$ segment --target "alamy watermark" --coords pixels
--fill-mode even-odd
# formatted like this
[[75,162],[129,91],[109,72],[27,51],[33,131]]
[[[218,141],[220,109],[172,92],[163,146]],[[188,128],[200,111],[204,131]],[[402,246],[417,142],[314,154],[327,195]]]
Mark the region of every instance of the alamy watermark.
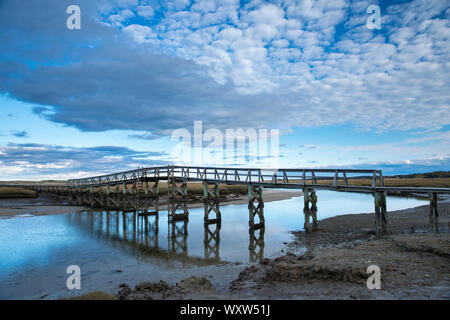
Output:
[[71,265],[67,267],[66,272],[66,273],[71,275],[67,278],[66,285],[69,290],[77,289],[81,289],[81,270],[79,266],[77,265]]
[[72,30],[77,29],[81,29],[81,10],[79,6],[77,5],[69,5],[66,10],[66,13],[71,15],[66,19],[66,25],[67,29]]
[[279,160],[279,129],[267,129],[241,128],[220,130],[216,128],[211,128],[203,131],[203,125],[202,121],[194,121],[193,134],[188,129],[177,129],[172,132],[170,140],[178,142],[171,152],[171,160],[175,163],[192,163],[196,165],[212,165],[216,166],[225,165],[254,165],[263,168],[278,168]]
[[377,265],[369,265],[367,269],[367,274],[371,274],[367,280],[366,284],[368,289],[370,290],[377,289],[381,289],[381,271],[379,266]]
[[373,29],[381,29],[381,11],[379,6],[377,5],[370,5],[367,9],[367,13],[372,15],[367,19],[366,24],[367,28],[372,30]]

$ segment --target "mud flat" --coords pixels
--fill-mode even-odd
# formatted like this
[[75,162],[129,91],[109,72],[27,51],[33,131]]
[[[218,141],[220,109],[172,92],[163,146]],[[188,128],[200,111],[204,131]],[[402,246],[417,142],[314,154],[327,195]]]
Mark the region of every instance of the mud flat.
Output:
[[[450,235],[448,227],[450,219],[450,203],[439,204],[440,215],[440,234],[429,233],[428,205],[389,213],[389,227],[388,234],[382,237],[375,236],[373,230],[373,214],[344,215],[322,220],[319,224],[319,230],[313,233],[295,232],[296,239],[287,246],[288,253],[280,258],[260,261],[259,265],[247,267],[231,285],[229,289],[240,297],[251,297],[285,299],[368,299],[376,298],[395,299],[450,299]],[[381,290],[368,290],[366,284],[368,276],[366,268],[370,265],[379,265],[381,272]],[[308,249],[305,254],[295,254],[302,248]]]
[[76,212],[83,211],[89,208],[84,207],[74,206],[13,206],[11,207],[0,207],[0,219],[4,218],[23,217],[35,216],[50,215],[71,213]]
[[65,205],[64,201],[53,195],[49,194],[43,194],[36,198],[24,198],[18,199],[12,198],[0,199],[0,219],[6,218],[35,216],[48,215],[71,213],[85,210],[89,208],[81,206],[71,206]]
[[[118,299],[307,299],[450,299],[450,233],[448,227],[450,219],[450,203],[441,203],[439,207],[440,217],[440,234],[429,233],[428,206],[389,212],[389,233],[381,237],[375,236],[373,230],[373,214],[362,214],[339,216],[322,220],[319,224],[319,230],[313,233],[295,232],[295,240],[285,246],[286,254],[274,259],[263,259],[258,263],[242,265],[239,275],[225,286],[215,287],[215,276],[204,276],[200,273],[173,284],[163,282],[144,282],[131,287],[124,282],[113,295]],[[366,268],[371,265],[379,265],[381,272],[381,290],[369,290],[366,285],[368,275]]]

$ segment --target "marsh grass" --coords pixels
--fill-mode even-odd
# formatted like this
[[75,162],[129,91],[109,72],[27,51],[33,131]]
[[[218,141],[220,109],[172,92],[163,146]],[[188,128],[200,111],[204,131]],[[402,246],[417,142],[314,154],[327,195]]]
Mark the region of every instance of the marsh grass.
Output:
[[35,198],[37,195],[35,191],[19,187],[0,187],[0,199],[3,198]]

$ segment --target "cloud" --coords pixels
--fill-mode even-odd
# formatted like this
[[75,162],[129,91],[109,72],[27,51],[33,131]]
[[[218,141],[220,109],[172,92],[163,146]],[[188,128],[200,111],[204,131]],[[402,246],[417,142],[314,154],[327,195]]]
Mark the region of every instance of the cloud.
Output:
[[[82,30],[72,31],[65,29],[65,8],[70,1],[47,1],[37,4],[31,4],[14,1],[3,1],[0,10],[0,36],[3,40],[0,56],[0,92],[37,105],[35,112],[50,120],[86,131],[102,131],[110,129],[128,129],[151,132],[156,135],[167,135],[175,128],[190,128],[196,119],[218,128],[278,127],[287,130],[294,127],[314,127],[351,123],[360,128],[380,131],[425,128],[438,129],[450,123],[450,102],[447,92],[450,83],[448,33],[448,13],[442,1],[416,1],[388,6],[384,13],[382,30],[376,32],[365,28],[367,2],[331,1],[275,1],[271,3],[252,1],[242,6],[238,1],[196,2],[189,7],[186,0],[157,5],[132,1],[80,1],[83,18]],[[136,16],[147,18],[145,23]]]
[[154,15],[154,11],[152,7],[150,6],[138,6],[137,9],[138,15],[148,19],[153,17]]
[[417,159],[413,160],[393,161],[366,162],[362,164],[350,165],[346,166],[346,168],[362,169],[375,168],[383,171],[383,175],[408,174],[417,173],[423,173],[443,170],[443,168],[450,168],[450,157],[444,158]]
[[27,138],[29,136],[28,133],[29,132],[23,131],[13,131],[11,134],[16,137],[21,138]]
[[15,172],[13,176],[18,178],[22,175],[17,172],[23,172],[23,178],[35,177],[56,176],[63,179],[72,176],[77,177],[82,173],[86,176],[116,172],[125,170],[129,170],[144,166],[166,165],[168,163],[160,157],[168,156],[165,152],[150,152],[138,151],[123,147],[111,146],[101,146],[85,148],[80,148],[31,143],[27,144],[15,144],[11,143],[5,146],[0,146],[0,171],[6,179],[10,179],[14,170]]
[[153,140],[161,138],[163,136],[157,135],[155,135],[151,133],[146,133],[142,134],[133,134],[128,136],[129,138],[134,139],[149,140]]
[[302,144],[297,146],[300,148],[315,149],[318,147],[315,145],[306,145]]

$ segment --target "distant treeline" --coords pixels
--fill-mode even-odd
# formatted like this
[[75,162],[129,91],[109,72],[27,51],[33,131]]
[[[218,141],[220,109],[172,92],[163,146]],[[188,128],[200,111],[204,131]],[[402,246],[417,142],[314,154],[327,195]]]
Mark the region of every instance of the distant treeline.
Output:
[[404,178],[408,179],[413,178],[450,178],[450,171],[434,171],[436,172],[424,173],[419,173],[404,175],[396,175],[390,176],[388,177],[399,178]]

